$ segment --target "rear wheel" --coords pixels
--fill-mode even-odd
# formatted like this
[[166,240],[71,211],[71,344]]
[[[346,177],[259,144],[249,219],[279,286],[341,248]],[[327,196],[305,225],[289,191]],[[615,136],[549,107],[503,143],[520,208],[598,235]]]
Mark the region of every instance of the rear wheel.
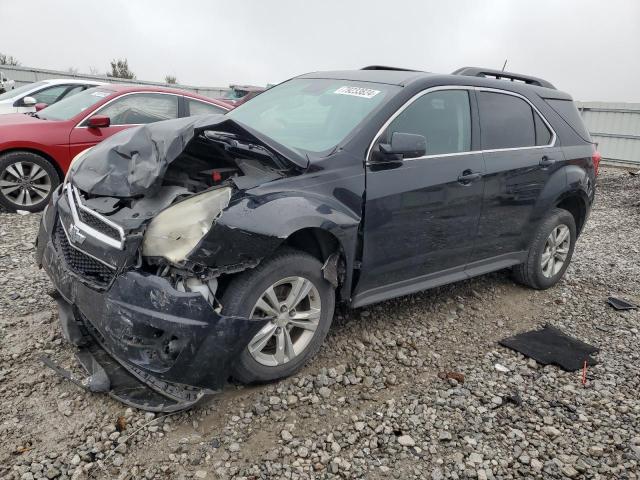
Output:
[[529,250],[526,262],[513,268],[515,278],[518,282],[536,289],[545,289],[553,286],[561,279],[569,265],[574,250],[576,237],[576,229],[574,217],[570,212],[555,207],[546,218],[542,221],[535,234]]
[[245,383],[267,382],[294,374],[318,351],[330,327],[334,311],[335,295],[333,287],[322,277],[322,264],[315,258],[298,250],[287,249],[264,261],[256,268],[242,273],[231,280],[222,297],[223,314],[254,318],[270,318],[269,322],[251,340],[232,369],[232,376]]
[[40,211],[46,206],[53,191],[60,184],[60,178],[54,166],[46,159],[35,153],[18,151],[5,154],[0,157],[0,204],[10,211],[23,210],[34,212]]

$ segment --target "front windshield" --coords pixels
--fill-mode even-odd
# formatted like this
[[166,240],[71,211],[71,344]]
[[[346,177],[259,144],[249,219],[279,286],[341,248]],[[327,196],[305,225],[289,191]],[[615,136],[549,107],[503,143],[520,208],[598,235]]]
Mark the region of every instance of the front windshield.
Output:
[[44,85],[45,85],[45,82],[35,82],[37,83],[32,83],[10,90],[9,90],[2,94],[0,94],[0,101],[13,98],[29,92],[32,90]]
[[115,92],[101,87],[96,87],[84,91],[63,99],[60,101],[49,106],[38,112],[38,116],[43,119],[52,120],[68,120],[101,101]]
[[333,149],[342,141],[377,107],[382,104],[384,98],[399,88],[391,85],[346,80],[301,78],[289,81],[268,90],[228,113],[227,116],[269,137],[283,145],[302,154],[326,152]]

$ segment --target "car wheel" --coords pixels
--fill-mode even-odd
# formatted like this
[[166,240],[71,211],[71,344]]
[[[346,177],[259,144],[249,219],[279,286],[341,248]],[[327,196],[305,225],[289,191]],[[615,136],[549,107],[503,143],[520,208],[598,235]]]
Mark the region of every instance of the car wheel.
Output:
[[518,282],[536,289],[545,289],[553,286],[561,279],[569,265],[574,250],[576,238],[576,227],[573,215],[565,209],[554,208],[548,216],[542,221],[535,234],[528,253],[526,262],[514,268],[514,277]]
[[37,154],[29,152],[11,152],[0,156],[0,205],[11,211],[21,210],[36,212],[44,209],[53,192],[60,182],[58,173],[53,165],[48,160]]
[[331,325],[335,303],[335,293],[331,284],[324,279],[321,271],[322,265],[317,259],[305,253],[290,248],[279,252],[272,258],[262,261],[257,268],[240,273],[228,284],[221,299],[223,315],[272,319],[250,341],[232,369],[232,376],[243,383],[268,382],[294,374],[318,351]]

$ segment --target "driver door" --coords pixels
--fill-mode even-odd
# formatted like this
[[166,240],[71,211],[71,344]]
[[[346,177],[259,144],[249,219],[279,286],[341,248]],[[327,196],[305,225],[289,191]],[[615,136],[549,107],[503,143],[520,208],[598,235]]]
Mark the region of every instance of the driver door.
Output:
[[[93,112],[82,120],[71,132],[69,146],[71,158],[86,149],[93,146],[117,132],[132,126],[151,123],[158,121],[178,118],[178,112],[179,96],[171,94],[153,93],[134,93],[120,96]],[[102,128],[91,128],[87,126],[88,118],[95,115],[108,116],[111,120],[110,126]]]
[[[366,166],[366,199],[364,219],[363,254],[360,279],[354,300],[355,304],[366,304],[430,287],[434,283],[443,283],[464,277],[464,268],[472,255],[482,206],[484,162],[483,156],[475,144],[478,128],[474,92],[465,88],[449,87],[429,91],[416,99],[396,116],[375,142]],[[386,143],[394,132],[417,134],[426,137],[427,153],[417,158],[407,158],[386,162],[384,155],[378,154],[380,143]]]

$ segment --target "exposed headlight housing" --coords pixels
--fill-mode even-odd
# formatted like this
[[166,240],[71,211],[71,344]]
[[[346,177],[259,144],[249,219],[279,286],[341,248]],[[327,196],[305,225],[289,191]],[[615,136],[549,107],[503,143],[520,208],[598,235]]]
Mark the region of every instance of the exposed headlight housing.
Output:
[[173,263],[178,263],[184,260],[211,228],[214,221],[229,203],[231,196],[231,188],[224,187],[193,196],[164,210],[153,219],[147,228],[143,239],[142,250],[143,256],[152,257],[163,257]]

